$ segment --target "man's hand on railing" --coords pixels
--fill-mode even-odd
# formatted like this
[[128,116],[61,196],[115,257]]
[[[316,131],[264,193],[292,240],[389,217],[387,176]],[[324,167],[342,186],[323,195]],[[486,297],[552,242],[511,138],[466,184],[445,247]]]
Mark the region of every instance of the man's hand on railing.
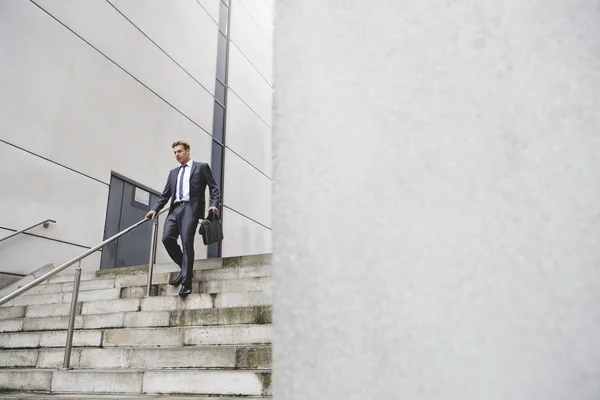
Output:
[[145,219],[152,219],[156,216],[156,212],[153,210],[151,210],[146,214]]

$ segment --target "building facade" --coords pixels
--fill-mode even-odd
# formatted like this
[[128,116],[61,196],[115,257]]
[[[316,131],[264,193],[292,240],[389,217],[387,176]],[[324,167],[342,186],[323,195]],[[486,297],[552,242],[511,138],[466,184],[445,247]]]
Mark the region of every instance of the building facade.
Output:
[[[48,263],[59,265],[140,219],[164,186],[169,170],[176,166],[170,143],[180,139],[190,142],[193,160],[208,162],[222,189],[222,216],[225,238],[221,246],[206,248],[199,237],[196,241],[196,258],[266,253],[271,251],[271,41],[271,0],[188,0],[168,1],[122,0],[3,1],[0,5],[0,146],[0,237],[50,217],[58,222],[0,242],[0,274],[22,276]],[[83,269],[129,265],[148,259],[150,224],[144,224],[137,234],[83,260]],[[156,262],[171,261],[159,242]]]

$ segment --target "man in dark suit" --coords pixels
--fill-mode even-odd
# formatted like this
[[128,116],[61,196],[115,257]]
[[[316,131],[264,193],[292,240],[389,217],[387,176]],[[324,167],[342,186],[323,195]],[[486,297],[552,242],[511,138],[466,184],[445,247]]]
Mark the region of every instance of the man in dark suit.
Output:
[[[170,171],[165,188],[159,199],[151,210],[147,213],[146,218],[151,219],[170,201],[170,208],[165,223],[162,241],[169,255],[181,268],[180,274],[168,283],[175,286],[181,284],[179,296],[185,296],[191,293],[191,286],[193,274],[194,252],[194,243],[195,233],[200,219],[204,218],[205,202],[205,190],[208,185],[210,192],[209,210],[218,215],[218,207],[220,199],[220,191],[213,177],[209,164],[193,161],[190,155],[190,147],[188,143],[183,141],[177,141],[171,145],[179,167]],[[181,236],[182,248],[178,245],[177,240]]]

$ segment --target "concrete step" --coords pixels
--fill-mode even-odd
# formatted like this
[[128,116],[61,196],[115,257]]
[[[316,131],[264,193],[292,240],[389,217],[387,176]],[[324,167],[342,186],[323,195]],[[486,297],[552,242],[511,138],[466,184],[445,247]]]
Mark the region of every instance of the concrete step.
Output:
[[[61,304],[39,305],[26,306],[24,316],[28,318],[44,317],[49,316],[68,316],[70,311],[70,304],[66,303]],[[80,314],[81,312],[81,303],[77,305],[77,313]]]
[[181,310],[171,312],[170,321],[170,326],[196,326],[201,325],[205,326],[216,325],[231,325],[254,324],[270,324],[272,320],[271,306],[257,306],[255,307],[243,307],[231,308],[209,309]]
[[[270,288],[270,278],[271,272],[270,257],[264,256],[236,257],[229,259],[222,259],[201,260],[196,263],[199,267],[195,272],[193,280],[193,291],[197,293],[217,293],[259,291]],[[82,273],[79,301],[84,301],[116,299],[121,298],[141,298],[145,296],[147,280],[147,272],[144,266],[119,269],[87,272]],[[55,304],[66,303],[70,301],[72,289],[73,271],[69,271],[49,279],[46,283],[42,283],[20,296],[1,306],[0,310],[14,306]],[[167,285],[168,281],[179,273],[178,267],[174,264],[175,268],[162,268],[173,272],[155,273],[153,277],[153,295],[176,294],[177,288]]]
[[[194,271],[198,274],[203,274],[203,272],[214,270],[225,270],[245,268],[253,269],[271,266],[271,254],[261,254],[257,255],[197,260],[194,263]],[[142,274],[147,277],[148,265],[140,265],[131,267],[84,272],[82,274],[82,281],[121,278],[128,276],[137,276]],[[154,278],[162,274],[168,274],[172,272],[177,272],[181,269],[173,262],[157,264],[154,267]],[[67,269],[67,270],[49,279],[49,283],[72,283],[74,274],[74,269]],[[153,283],[162,283],[157,282],[153,279]]]
[[[193,293],[184,299],[176,294],[143,298],[90,301],[77,302],[77,315],[84,316],[83,320],[78,322],[77,326],[86,329],[113,326],[127,326],[120,317],[120,313],[143,311],[165,311],[216,308],[251,307],[272,304],[272,290],[248,292],[237,293],[201,294]],[[45,304],[0,308],[0,332],[7,332],[25,330],[32,330],[59,329],[58,327],[66,318],[47,319],[51,317],[67,317],[70,310],[70,300],[66,303]],[[36,328],[40,318],[44,318],[49,327]],[[24,317],[32,321],[21,324],[15,320]],[[106,314],[106,317],[84,317]],[[134,319],[137,317],[129,316],[128,318]],[[108,289],[99,289],[103,291]]]
[[[271,368],[271,345],[237,346],[212,346],[188,346],[180,348],[163,348],[125,347],[103,348],[74,348],[71,357],[71,367],[76,368],[85,368],[89,369],[110,368],[114,369],[123,368],[150,369],[183,368],[200,368],[267,369]],[[3,350],[0,360],[0,368],[42,368],[49,369],[62,367],[64,354],[64,349],[45,349]]]
[[[122,294],[128,287],[139,285],[140,290],[126,296],[130,298],[140,298],[145,296],[146,292],[146,277],[129,276],[120,278],[104,279],[93,281],[81,281],[78,302],[88,301],[116,299],[123,297]],[[54,283],[42,283],[10,301],[0,306],[0,309],[7,307],[23,305],[38,305],[62,303],[70,302],[73,288],[72,284]],[[161,279],[157,279],[166,287],[169,278],[167,274],[163,274]]]
[[[84,281],[81,285],[78,301],[82,302],[87,301],[116,299],[121,298],[143,298],[146,294],[146,285],[134,286],[114,286],[129,283],[138,283],[131,277],[128,282],[121,281],[117,282],[115,278],[92,281]],[[197,280],[192,283],[192,291],[196,293],[233,293],[263,291],[271,289],[271,277],[248,278],[221,280],[211,280],[205,281]],[[70,302],[72,293],[72,284],[54,283],[50,284],[41,284],[2,306],[6,307],[28,305],[38,305],[64,303]],[[164,275],[162,284],[153,284],[152,291],[152,296],[177,295],[180,287],[167,285],[169,276]]]
[[[258,255],[223,258],[216,258],[205,260],[196,260],[194,264],[194,271],[201,271],[215,269],[221,269],[245,267],[271,266],[271,254],[260,254]],[[129,275],[135,275],[141,272],[146,273],[148,269],[148,265],[108,270],[93,271],[81,273],[83,282],[90,282],[89,287],[82,283],[82,289],[99,289],[118,286],[105,281],[116,280],[117,277],[121,277]],[[48,272],[54,268],[53,264],[48,264],[18,281],[0,290],[0,297],[8,294],[20,287],[30,282],[34,279]],[[69,291],[63,287],[72,286],[74,273],[74,269],[70,268],[55,276],[49,279],[46,284],[51,284],[55,287],[54,292]],[[179,271],[179,267],[173,263],[155,264],[154,271],[155,276],[161,274],[166,274]],[[41,293],[37,291],[40,286],[29,291],[31,293]],[[160,282],[153,280],[155,284]]]
[[[61,331],[24,332],[12,332],[0,334],[0,349],[4,349],[50,347],[64,347],[66,342],[66,329]],[[102,343],[102,335],[103,331],[99,330],[80,330],[74,332],[73,339],[73,346],[80,347],[99,347]]]
[[[45,282],[49,283],[72,283],[74,279],[74,273],[72,269],[67,269],[67,270],[54,276],[50,278]],[[85,281],[96,280],[96,271],[86,271],[81,273],[81,280]]]
[[[218,397],[194,395],[193,397],[188,396],[168,395],[163,394],[159,395],[140,395],[130,394],[126,395],[92,394],[86,394],[85,400],[117,399],[121,400],[130,399],[158,399],[181,400],[199,399],[202,400],[270,400],[273,398],[269,396],[264,396],[257,397],[253,396],[235,397],[226,397],[220,396]],[[71,400],[75,399],[80,400],[83,398],[78,394],[52,393],[45,393],[10,392],[12,393],[0,393],[0,400],[28,399],[41,400]]]
[[183,310],[209,308],[241,307],[272,304],[272,290],[240,293],[223,293],[210,295],[202,293],[200,294],[193,293],[184,298],[177,295],[149,297],[141,299],[140,311]]
[[263,277],[270,277],[272,274],[272,269],[271,265],[259,265],[257,266],[244,266],[225,268],[203,271],[200,273],[195,273],[193,279],[200,281],[220,280],[241,279]]
[[8,294],[41,276],[55,268],[55,266],[51,263],[45,265],[37,270],[30,273],[17,281],[12,283],[4,288],[0,289],[0,297],[3,297]]
[[25,308],[24,306],[20,306],[16,307],[12,307],[0,308],[0,320],[5,319],[17,318],[22,317],[25,315]]
[[[193,293],[225,293],[259,291],[270,289],[271,283],[270,275],[271,271],[270,266],[261,266],[257,267],[239,267],[220,270],[203,271],[200,275],[196,274],[193,279],[192,288]],[[87,301],[132,298],[138,299],[144,297],[146,293],[147,274],[138,274],[98,280],[82,281],[78,301],[83,302]],[[58,304],[70,302],[72,291],[72,283],[47,283],[41,284],[22,295],[0,306],[0,313],[3,309],[15,306]],[[160,295],[177,294],[180,287],[174,287],[167,284],[170,279],[179,273],[170,274],[159,274],[154,277],[152,291],[153,295]],[[4,316],[0,315],[0,319]]]
[[[105,314],[78,315],[75,320],[75,330],[88,329],[156,327],[206,325],[262,324],[271,322],[271,307],[267,305],[258,306],[218,308],[186,309],[182,307],[156,311],[123,312],[119,313]],[[68,316],[56,316],[43,318],[25,318],[0,320],[0,333],[15,332],[29,332],[63,330],[68,326]]]
[[[259,277],[271,276],[271,264],[263,264],[265,265],[243,266],[198,270],[194,269],[194,280],[201,281],[239,279]],[[133,267],[111,270],[104,272],[104,270],[93,272],[83,272],[81,278],[82,282],[101,280],[109,280],[114,279],[114,287],[137,286],[143,286],[147,284],[147,270],[140,268]],[[61,283],[65,289],[72,285],[73,279],[73,273],[66,275],[59,275],[49,279],[47,285]],[[163,284],[167,283],[170,275],[179,273],[179,268],[170,272],[154,273],[152,284]]]
[[123,370],[73,370],[67,371],[31,369],[13,369],[11,370],[0,370],[0,391],[19,390],[34,391],[48,391],[65,393],[90,394],[173,394],[255,396],[271,395],[271,372],[259,372],[239,370],[137,370],[133,369]]
[[[13,332],[26,331],[30,332],[41,331],[64,330],[68,325],[68,316],[53,316],[55,317],[37,318],[25,318],[10,320],[0,320],[0,333],[5,332]],[[75,329],[90,329],[113,328],[117,328],[126,326],[124,322],[126,313],[115,313],[111,314],[77,315],[75,321]],[[151,327],[156,325],[147,325]]]
[[[240,293],[266,291],[271,289],[271,277],[258,277],[256,278],[249,278],[225,280],[199,281],[193,282],[192,289],[193,293],[208,293],[212,294],[227,293]],[[65,287],[61,284],[43,284],[31,290],[36,293],[28,292],[7,303],[4,307],[27,305],[39,305],[65,303],[71,303],[72,286]],[[146,285],[142,286],[118,287],[106,287],[99,289],[81,289],[78,298],[79,302],[125,298],[139,299],[146,296]],[[173,286],[166,284],[153,285],[152,296],[178,295],[180,286]],[[105,286],[105,282],[97,286]],[[0,312],[4,311],[0,307]]]
[[[271,343],[272,337],[272,325],[262,322],[257,324],[167,327],[163,328],[124,328],[100,330],[75,330],[73,338],[73,347],[99,347],[162,346],[207,345],[219,344],[224,345],[267,344]],[[41,347],[64,347],[66,342],[66,330],[58,331],[18,332],[0,333],[0,349],[36,348]]]
[[[270,277],[272,270],[271,265],[261,265],[257,266],[244,266],[214,269],[200,270],[202,271],[195,270],[193,280],[195,282],[200,282],[243,279],[266,277]],[[147,271],[139,270],[135,274],[127,275],[119,275],[115,276],[115,287],[146,286],[148,278]],[[157,273],[153,274],[152,285],[166,285],[170,279],[180,274],[179,269],[170,273]]]
[[[140,308],[140,299],[115,299],[111,300],[96,301],[82,302],[78,302],[77,309],[77,313],[82,315],[93,314],[99,314],[114,313],[132,311],[138,311]],[[25,318],[34,318],[56,316],[68,316],[70,311],[70,303],[55,303],[57,304],[34,305],[26,306],[25,313]]]
[[[71,292],[73,288],[73,278],[71,275],[71,281],[64,283],[42,283],[26,292],[24,295],[30,295],[48,293]],[[98,279],[81,281],[80,286],[80,291],[89,290],[109,289],[115,287],[115,278]]]
[[9,370],[0,370],[0,392],[20,390],[29,391],[50,391],[53,375],[53,370],[31,369],[11,369]]
[[[200,277],[195,276],[191,286],[194,293],[207,293],[212,294],[223,293],[264,291],[272,288],[272,280],[270,276],[247,278],[239,278],[223,280],[200,280]],[[165,295],[177,294],[179,290],[180,286],[171,286],[167,284],[153,284],[152,290],[152,294],[160,296]],[[145,296],[146,286],[140,286],[138,287],[125,288],[122,297],[128,297],[125,293],[125,289],[134,290],[136,294],[142,292]],[[178,274],[175,273],[170,276],[174,277]]]
[[220,345],[270,344],[272,340],[272,326],[268,324],[247,324],[241,325],[194,326],[186,327],[119,329],[105,330],[102,345],[108,347],[153,346],[163,346]]
[[[140,272],[147,273],[148,269],[148,264],[143,265],[113,269],[106,269],[97,271],[97,275],[99,278],[104,277],[113,277],[127,275],[133,275]],[[200,271],[223,268],[224,266],[223,259],[219,258],[209,259],[195,260],[193,267],[194,271]],[[178,265],[172,262],[163,263],[155,264],[153,270],[153,274],[167,274],[173,272],[179,271],[180,269]],[[256,262],[252,262],[247,265],[256,265]],[[270,263],[270,258],[268,258],[268,259]]]
[[[71,301],[72,291],[67,292],[47,293],[28,294],[28,292],[17,297],[4,305],[2,306],[5,307],[27,305],[39,305],[63,303],[68,303]],[[121,292],[121,288],[109,288],[105,289],[80,290],[78,298],[78,301],[82,302],[87,301],[116,299],[120,298]]]
[[[199,293],[216,294],[227,293],[237,293],[263,291],[272,290],[271,277],[263,277],[221,280],[200,281],[198,276],[192,283],[192,293]],[[165,283],[160,284],[153,284],[151,288],[151,296],[178,295],[181,286],[172,286]],[[126,286],[121,288],[121,298],[142,298],[146,296],[147,287],[145,286]],[[175,273],[170,277],[176,277]]]

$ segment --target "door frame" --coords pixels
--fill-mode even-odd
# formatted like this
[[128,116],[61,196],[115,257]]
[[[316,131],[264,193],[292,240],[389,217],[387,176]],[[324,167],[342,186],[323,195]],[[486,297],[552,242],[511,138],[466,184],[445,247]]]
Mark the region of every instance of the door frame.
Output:
[[[106,231],[106,226],[108,219],[109,210],[110,186],[112,182],[112,178],[114,177],[124,182],[139,188],[148,192],[156,196],[160,197],[161,193],[158,191],[138,182],[119,173],[111,169],[109,184],[108,186],[109,188],[106,203],[106,211],[105,215],[104,226],[102,234],[103,240],[107,240],[104,236]],[[101,249],[101,259],[102,257],[102,250],[105,249]],[[156,258],[156,250],[154,253]],[[155,242],[155,246],[157,245]]]
[[[134,180],[124,176],[116,172],[111,170],[111,178],[113,176],[124,181],[140,188],[158,196],[160,196],[161,192],[155,190],[149,187]],[[109,185],[110,187],[110,182]]]

